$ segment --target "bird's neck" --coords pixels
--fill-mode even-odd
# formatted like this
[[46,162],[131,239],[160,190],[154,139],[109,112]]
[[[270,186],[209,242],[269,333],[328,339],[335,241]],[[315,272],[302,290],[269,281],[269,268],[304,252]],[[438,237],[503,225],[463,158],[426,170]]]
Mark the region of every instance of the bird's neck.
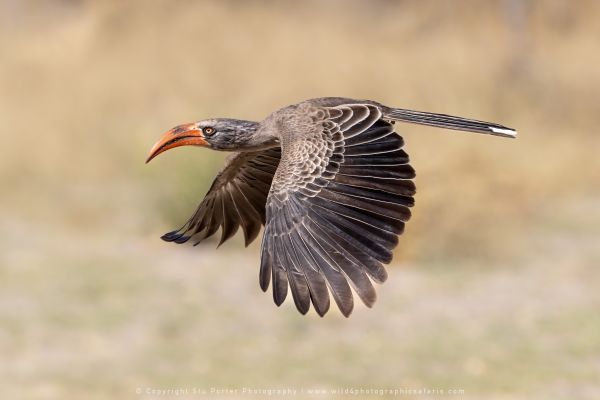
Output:
[[243,123],[238,125],[239,127],[235,135],[236,151],[255,151],[279,146],[279,138],[273,135],[271,130],[263,128],[259,123],[251,121],[243,121]]

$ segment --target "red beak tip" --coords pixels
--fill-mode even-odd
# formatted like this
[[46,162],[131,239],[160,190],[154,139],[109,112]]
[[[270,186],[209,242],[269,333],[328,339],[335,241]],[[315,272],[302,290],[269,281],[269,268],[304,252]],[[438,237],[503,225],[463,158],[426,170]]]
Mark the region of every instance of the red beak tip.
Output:
[[147,164],[158,155],[169,149],[185,145],[206,145],[206,142],[204,141],[200,130],[196,128],[194,124],[184,124],[176,127],[165,133],[154,145],[151,149],[148,157],[144,163]]

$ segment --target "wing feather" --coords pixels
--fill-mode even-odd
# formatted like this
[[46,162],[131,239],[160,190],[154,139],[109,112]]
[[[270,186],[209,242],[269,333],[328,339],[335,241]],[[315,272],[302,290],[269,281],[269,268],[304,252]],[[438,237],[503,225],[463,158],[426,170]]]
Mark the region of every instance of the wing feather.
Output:
[[[280,164],[275,174],[267,200],[265,237],[263,237],[260,288],[268,289],[267,271],[272,268],[274,298],[278,305],[283,301],[283,283],[278,279],[286,277],[297,309],[304,315],[312,303],[318,315],[323,316],[329,309],[330,294],[344,316],[349,316],[354,307],[352,288],[367,307],[374,305],[377,296],[372,281],[380,283],[386,280],[387,274],[383,265],[390,262],[400,234],[404,232],[405,222],[411,218],[410,208],[414,205],[414,170],[409,164],[408,154],[403,150],[404,140],[394,132],[392,124],[382,119],[382,112],[377,106],[366,104],[353,104],[326,108],[324,113],[318,110],[312,114],[311,126],[305,126],[306,132],[281,133],[284,145]],[[322,122],[313,116],[322,114],[327,116]],[[278,277],[275,269],[287,271]],[[302,127],[302,123],[295,123],[294,128]]]
[[221,228],[221,235],[219,246],[235,235],[241,225],[244,236],[246,247],[258,236],[261,227],[265,221],[265,205],[271,183],[279,162],[281,152],[280,148],[272,148],[256,152],[235,153],[227,162],[222,171],[218,174],[205,197],[189,220],[179,229],[168,233],[162,236],[163,240],[178,243],[184,243],[193,238],[196,245],[217,232]]

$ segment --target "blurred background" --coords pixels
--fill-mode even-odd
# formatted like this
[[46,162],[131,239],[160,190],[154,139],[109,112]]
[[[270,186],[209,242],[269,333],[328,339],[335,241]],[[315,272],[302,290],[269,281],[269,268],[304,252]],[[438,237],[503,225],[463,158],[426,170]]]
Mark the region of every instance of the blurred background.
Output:
[[[600,67],[600,3],[592,0],[331,1],[58,1],[0,0],[0,216],[0,390],[6,398],[154,398],[153,389],[195,388],[330,389],[344,388],[462,390],[461,398],[600,398],[600,245]],[[312,311],[302,318],[289,300],[279,309],[258,287],[259,240],[245,250],[239,234],[216,251],[216,240],[194,248],[161,242],[159,235],[183,224],[205,193],[226,154],[181,147],[144,166],[148,150],[164,131],[178,124],[214,116],[259,120],[282,106],[322,95],[373,99],[391,106],[446,113],[503,123],[520,131],[516,140],[398,124],[417,172],[417,205],[373,310],[358,304],[349,320],[333,310],[322,320]],[[327,392],[314,398],[339,398],[348,396]]]

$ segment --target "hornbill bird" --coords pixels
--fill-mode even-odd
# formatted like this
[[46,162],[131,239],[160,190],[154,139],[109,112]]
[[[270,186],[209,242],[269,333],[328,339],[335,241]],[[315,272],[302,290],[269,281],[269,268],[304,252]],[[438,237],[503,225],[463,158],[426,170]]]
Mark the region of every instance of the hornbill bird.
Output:
[[383,283],[388,276],[383,265],[390,262],[398,239],[411,215],[415,192],[415,172],[403,147],[404,139],[393,130],[395,121],[515,138],[517,131],[499,124],[446,115],[388,107],[374,101],[327,97],[308,100],[276,111],[260,122],[221,118],[209,119],[177,126],[169,131],[152,147],[147,162],[168,149],[188,145],[233,152],[191,218],[179,229],[161,236],[165,241],[183,243],[191,240],[198,243],[211,236],[221,227],[220,244],[233,236],[241,226],[247,247],[258,235],[261,225],[265,226],[262,240],[259,279],[261,289],[266,292],[272,280],[274,302],[279,306],[285,300],[289,287],[297,309],[304,315],[312,305],[321,317],[329,310],[331,295],[344,316],[349,316],[353,309],[353,289],[367,307],[371,307],[377,298],[372,282]]

